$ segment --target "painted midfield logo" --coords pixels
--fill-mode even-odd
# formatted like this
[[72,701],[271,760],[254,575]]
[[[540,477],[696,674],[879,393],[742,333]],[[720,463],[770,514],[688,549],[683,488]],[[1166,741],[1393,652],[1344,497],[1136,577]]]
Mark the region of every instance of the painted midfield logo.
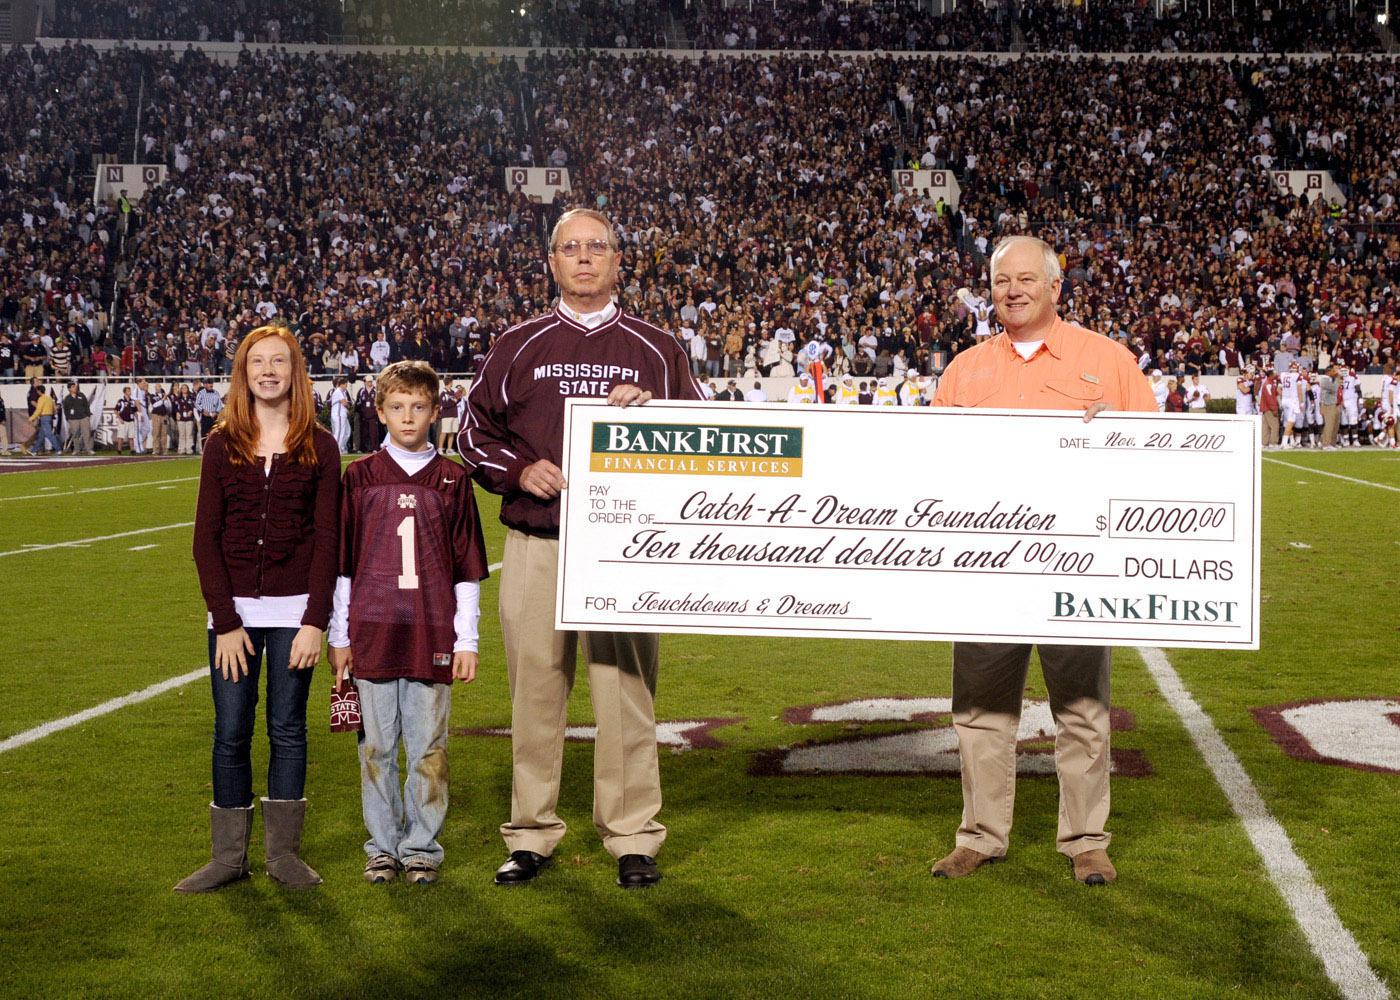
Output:
[[1285,753],[1298,760],[1341,766],[1378,773],[1400,774],[1400,698],[1365,698],[1349,700],[1319,700],[1257,708],[1251,711],[1257,722],[1266,729]]
[[[828,775],[959,777],[960,771],[956,734],[951,726],[952,701],[947,697],[874,697],[831,704],[789,708],[780,715],[783,722],[795,726],[835,725],[846,731],[826,734],[811,740],[757,752],[748,770],[754,776],[817,777]],[[1400,775],[1400,699],[1373,698],[1344,701],[1315,701],[1253,709],[1254,717],[1294,759]],[[1054,722],[1048,701],[1027,699],[1024,703],[1017,733],[1016,770],[1021,777],[1054,776]],[[725,747],[712,731],[744,721],[740,718],[702,718],[657,722],[657,743],[674,753]],[[1116,747],[1111,750],[1111,773],[1118,778],[1146,777],[1155,771],[1141,749]],[[1109,711],[1114,733],[1132,732],[1136,727],[1133,714],[1116,706]],[[595,726],[570,726],[565,733],[569,741],[591,742],[596,738]],[[454,735],[510,736],[510,728],[452,729]]]

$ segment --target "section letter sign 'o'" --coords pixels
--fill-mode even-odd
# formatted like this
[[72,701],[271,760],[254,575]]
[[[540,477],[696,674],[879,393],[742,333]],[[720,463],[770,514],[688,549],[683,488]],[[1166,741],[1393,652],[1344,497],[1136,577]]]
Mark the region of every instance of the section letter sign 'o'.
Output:
[[1257,417],[1105,413],[1086,424],[1079,414],[1060,412],[653,402],[621,409],[593,399],[567,403],[556,627],[563,629],[897,639],[1012,641],[1076,644],[1257,649],[1259,644],[1259,422]]

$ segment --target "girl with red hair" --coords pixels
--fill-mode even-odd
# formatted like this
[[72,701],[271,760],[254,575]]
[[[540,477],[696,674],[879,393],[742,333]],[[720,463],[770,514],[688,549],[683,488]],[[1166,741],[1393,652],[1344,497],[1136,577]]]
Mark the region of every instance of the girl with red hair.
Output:
[[338,554],[340,452],[333,437],[316,423],[310,382],[301,348],[286,328],[265,325],[250,332],[237,349],[226,405],[204,448],[194,535],[194,556],[209,616],[208,649],[215,714],[213,751],[212,860],[174,887],[181,892],[207,892],[249,876],[248,846],[253,816],[251,751],[260,674],[266,672],[266,706],[270,756],[263,808],[267,873],[285,887],[308,888],[322,879],[298,857],[305,811],[306,707],[314,667],[319,661],[332,606]]

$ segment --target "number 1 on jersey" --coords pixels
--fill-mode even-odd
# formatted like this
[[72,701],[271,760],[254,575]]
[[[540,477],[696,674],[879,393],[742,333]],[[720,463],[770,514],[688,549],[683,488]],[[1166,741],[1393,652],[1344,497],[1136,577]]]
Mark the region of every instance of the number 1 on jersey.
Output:
[[402,520],[397,530],[397,534],[401,541],[402,571],[398,578],[398,588],[403,589],[418,589],[419,585],[416,564],[415,537],[415,516],[409,515]]

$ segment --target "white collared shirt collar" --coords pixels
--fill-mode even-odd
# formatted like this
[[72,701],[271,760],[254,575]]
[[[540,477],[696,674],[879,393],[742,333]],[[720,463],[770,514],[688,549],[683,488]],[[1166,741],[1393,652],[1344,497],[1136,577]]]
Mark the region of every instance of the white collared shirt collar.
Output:
[[594,312],[586,313],[578,313],[560,301],[559,310],[564,316],[590,330],[595,329],[612,320],[619,311],[617,305],[611,301],[602,309]]

